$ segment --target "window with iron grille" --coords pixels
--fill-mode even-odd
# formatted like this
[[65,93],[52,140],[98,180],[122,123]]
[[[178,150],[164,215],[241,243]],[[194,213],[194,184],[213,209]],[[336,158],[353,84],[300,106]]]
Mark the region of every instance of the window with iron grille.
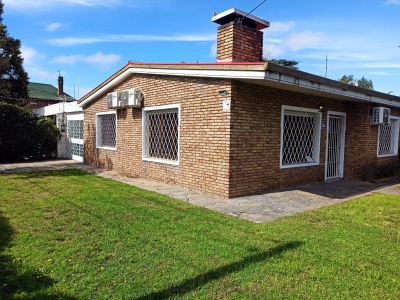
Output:
[[320,121],[320,114],[318,110],[286,106],[282,106],[281,135],[281,168],[298,167],[302,166],[317,165],[319,164],[320,141],[320,130],[321,126]]
[[149,108],[145,108],[143,112],[143,159],[146,160],[162,162],[174,164],[179,164],[179,134],[180,112],[180,105],[169,105],[167,106]]
[[70,138],[79,139],[83,139],[83,120],[68,120],[67,123],[67,136]]
[[397,155],[398,153],[399,126],[399,118],[391,117],[389,125],[379,125],[378,130],[378,157],[391,156]]
[[116,148],[116,131],[117,127],[116,116],[116,112],[109,112],[105,113],[96,113],[96,144],[98,148],[102,148],[106,149],[115,150]]

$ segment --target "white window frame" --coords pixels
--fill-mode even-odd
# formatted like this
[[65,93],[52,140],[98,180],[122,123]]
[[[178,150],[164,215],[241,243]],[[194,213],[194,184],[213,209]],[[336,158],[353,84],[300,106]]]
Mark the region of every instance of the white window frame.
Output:
[[[180,135],[181,113],[181,104],[171,104],[173,105],[168,105],[149,107],[144,107],[142,114],[142,160],[145,161],[155,162],[173,165],[180,165]],[[148,144],[146,133],[146,116],[147,112],[152,111],[168,110],[170,109],[178,109],[178,133],[177,160],[171,160],[149,157],[146,156],[146,148]]]
[[395,129],[394,136],[394,144],[393,153],[387,154],[379,154],[380,152],[380,138],[381,130],[382,126],[390,126],[388,125],[379,125],[378,128],[377,150],[377,157],[384,157],[397,156],[398,154],[399,133],[400,121],[400,117],[398,117],[390,116],[390,121],[395,120],[395,126],[394,131]]
[[[115,111],[110,111],[108,112],[104,112],[96,113],[96,148],[101,149],[109,150],[113,150],[113,151],[117,150],[117,112]],[[103,146],[99,145],[100,141],[99,140],[99,125],[98,127],[99,118],[97,117],[104,115],[110,115],[113,114],[115,115],[115,131],[116,141],[116,145],[115,147],[111,147]]]
[[[321,129],[321,112],[318,111],[318,109],[314,109],[301,107],[282,105],[281,116],[281,127],[280,150],[280,167],[281,169],[301,167],[306,167],[319,165],[320,161],[320,151]],[[314,137],[314,154],[315,152],[314,162],[307,163],[287,164],[283,164],[283,148],[284,142],[283,144],[284,130],[284,122],[285,110],[296,111],[301,112],[312,113],[316,115],[315,127],[316,133]]]

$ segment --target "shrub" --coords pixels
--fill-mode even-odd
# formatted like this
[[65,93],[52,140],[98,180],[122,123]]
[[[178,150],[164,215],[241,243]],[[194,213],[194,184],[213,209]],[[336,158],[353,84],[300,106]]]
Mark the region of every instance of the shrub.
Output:
[[53,121],[39,116],[28,110],[11,104],[0,103],[0,162],[9,161],[15,161],[27,158],[41,158],[50,156],[52,152],[57,149],[57,142],[61,136],[59,129],[54,125]]

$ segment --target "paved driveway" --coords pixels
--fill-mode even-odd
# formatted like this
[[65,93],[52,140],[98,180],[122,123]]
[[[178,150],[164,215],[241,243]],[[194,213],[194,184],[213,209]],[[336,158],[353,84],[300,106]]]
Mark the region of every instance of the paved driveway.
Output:
[[304,211],[316,209],[350,200],[373,192],[377,192],[400,195],[400,177],[387,178],[378,182],[365,182],[349,180],[344,180],[311,184],[288,189],[280,190],[257,195],[235,198],[230,200],[204,194],[184,188],[161,183],[149,180],[124,176],[114,171],[109,171],[93,167],[71,160],[50,160],[48,161],[32,162],[9,164],[0,164],[0,173],[28,172],[42,170],[51,170],[71,168],[79,168],[106,178],[110,178],[119,181],[145,189],[168,195],[173,198],[223,213],[258,223],[263,223]]

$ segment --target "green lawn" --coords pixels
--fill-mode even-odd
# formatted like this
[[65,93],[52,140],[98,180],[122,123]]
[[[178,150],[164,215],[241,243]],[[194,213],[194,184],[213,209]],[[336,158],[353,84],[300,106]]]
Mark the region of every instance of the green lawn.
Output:
[[151,192],[76,170],[65,170],[22,174],[0,175],[0,299],[400,299],[400,197],[377,194],[342,204],[282,219],[266,224],[256,224],[210,211]]

